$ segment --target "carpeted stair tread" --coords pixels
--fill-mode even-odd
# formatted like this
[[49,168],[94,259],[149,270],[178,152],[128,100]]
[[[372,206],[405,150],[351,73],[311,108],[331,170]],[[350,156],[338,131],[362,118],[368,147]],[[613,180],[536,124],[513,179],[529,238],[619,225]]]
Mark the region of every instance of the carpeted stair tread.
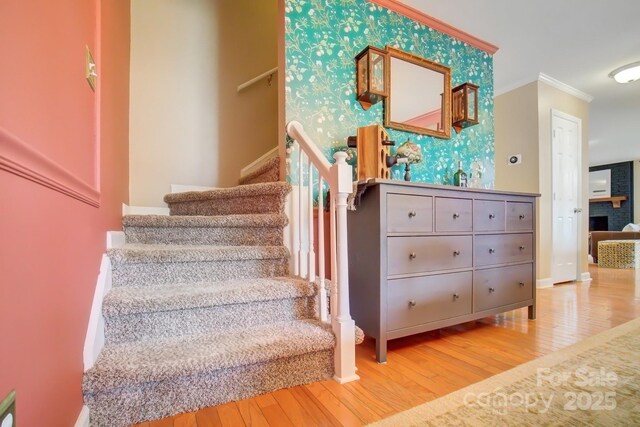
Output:
[[271,360],[288,358],[310,353],[332,349],[336,342],[329,326],[314,320],[301,320],[256,326],[252,328],[187,338],[183,337],[111,345],[104,348],[94,366],[85,373],[83,383],[85,394],[94,394],[98,392],[125,387],[136,384],[157,382],[177,378],[195,376],[217,370],[262,363]]
[[291,185],[285,182],[278,181],[263,183],[240,185],[235,187],[202,191],[188,192],[167,194],[164,198],[169,207],[171,215],[217,215],[263,213],[283,213],[285,197],[291,190]]
[[279,177],[280,157],[275,157],[268,160],[254,171],[239,179],[239,184],[244,185],[262,182],[273,182],[278,181]]
[[288,183],[281,181],[243,185],[227,188],[223,188],[203,191],[196,191],[166,194],[164,198],[165,203],[177,203],[200,200],[217,200],[241,197],[270,196],[283,196],[287,194],[291,191],[291,187]]
[[107,250],[113,264],[132,264],[177,262],[186,263],[193,262],[259,260],[280,259],[287,258],[290,254],[285,246],[215,246],[193,245],[149,244],[126,244],[121,247]]
[[252,214],[217,215],[213,216],[195,215],[128,215],[123,218],[123,226],[127,242],[145,244],[205,245],[240,246],[283,245],[283,231],[288,222],[287,216],[282,213],[256,213]]
[[205,228],[228,227],[282,227],[288,225],[288,220],[286,215],[279,213],[267,213],[265,214],[246,214],[224,215],[211,216],[197,215],[127,215],[123,217],[123,227],[190,227]]
[[261,278],[187,284],[168,285],[152,287],[114,287],[105,297],[103,304],[103,311],[105,316],[175,310],[185,310],[197,308],[249,303],[253,302],[306,297],[314,297],[317,293],[317,286],[307,281],[291,277],[275,277],[271,278]]

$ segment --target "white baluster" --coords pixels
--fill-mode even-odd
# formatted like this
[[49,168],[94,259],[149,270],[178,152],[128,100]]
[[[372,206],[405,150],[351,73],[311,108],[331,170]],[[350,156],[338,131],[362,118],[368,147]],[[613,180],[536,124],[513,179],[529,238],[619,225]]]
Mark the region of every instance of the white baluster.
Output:
[[304,252],[304,247],[303,234],[305,229],[304,222],[304,200],[303,202],[304,192],[303,190],[304,186],[303,174],[304,166],[304,154],[302,148],[298,154],[298,221],[298,240],[297,269],[299,277],[304,277],[305,273],[306,273],[303,268]]
[[318,283],[320,288],[319,299],[320,299],[319,304],[320,320],[323,322],[327,322],[328,318],[327,295],[325,275],[325,245],[324,222],[323,184],[324,180],[320,175],[319,179],[318,192],[318,264],[319,274]]
[[307,206],[308,210],[308,250],[307,265],[308,271],[307,278],[310,282],[314,282],[316,280],[315,273],[315,262],[314,239],[314,224],[313,215],[314,211],[313,206],[313,166],[310,160],[309,162],[308,169],[308,202]]
[[[290,221],[291,237],[291,241],[292,247],[290,248],[293,261],[293,276],[300,276],[300,263],[299,259],[300,245],[300,230],[301,226],[300,221],[300,213],[299,209],[300,201],[300,184],[298,181],[297,185],[292,185],[291,210],[292,217]],[[298,151],[298,166],[299,168],[301,155],[303,149],[301,145],[295,143],[295,147]]]

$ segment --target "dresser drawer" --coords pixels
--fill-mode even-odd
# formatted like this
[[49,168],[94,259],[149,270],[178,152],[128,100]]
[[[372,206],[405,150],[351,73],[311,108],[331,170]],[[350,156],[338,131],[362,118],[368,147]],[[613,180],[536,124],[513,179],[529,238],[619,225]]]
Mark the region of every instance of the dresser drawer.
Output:
[[511,266],[475,271],[473,281],[474,311],[482,311],[506,305],[513,304],[533,298],[533,275],[532,264],[525,264],[523,265]]
[[508,231],[533,230],[533,204],[528,202],[507,202],[506,227]]
[[472,200],[468,199],[463,199],[436,197],[435,202],[435,228],[437,232],[472,232]]
[[472,272],[462,272],[432,276],[428,276],[405,279],[388,280],[387,331],[405,328],[439,320],[446,319],[472,313]]
[[505,201],[476,200],[473,203],[473,226],[475,231],[504,231],[505,227]]
[[387,243],[388,275],[406,274],[463,268],[470,268],[472,264],[472,236],[421,236],[419,237],[387,237]]
[[398,232],[433,232],[433,198],[430,196],[420,196],[396,194],[387,194],[387,232],[391,233]]
[[508,263],[514,262],[529,261],[533,259],[533,238],[531,233],[522,233],[518,234],[490,235],[481,235],[475,237],[475,244],[474,253],[476,266],[481,266]]

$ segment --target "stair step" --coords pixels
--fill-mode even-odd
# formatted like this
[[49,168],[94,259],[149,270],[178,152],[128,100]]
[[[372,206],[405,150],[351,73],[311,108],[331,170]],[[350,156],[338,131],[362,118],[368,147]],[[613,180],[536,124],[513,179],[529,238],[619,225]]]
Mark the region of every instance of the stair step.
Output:
[[235,187],[196,192],[190,192],[167,194],[163,199],[169,206],[171,215],[219,215],[265,213],[284,213],[284,203],[286,195],[291,191],[291,185],[285,182],[269,182],[236,186]]
[[250,246],[263,245],[283,245],[283,230],[288,222],[286,215],[278,212],[268,214],[249,214],[214,216],[194,216],[128,215],[123,218],[123,225],[127,243],[156,244],[203,245],[246,245]]
[[114,343],[163,337],[196,335],[250,327],[262,324],[313,318],[317,317],[316,308],[317,285],[303,280],[290,277],[267,278],[149,287],[123,287],[113,288],[104,299],[103,310],[105,321],[106,343]]
[[266,182],[275,182],[279,180],[280,161],[280,157],[275,157],[268,160],[254,171],[239,179],[239,185],[245,185]]
[[186,283],[281,276],[288,276],[288,264],[289,252],[285,246],[217,246],[142,244],[126,244],[120,248],[110,249],[107,252],[112,264],[113,272],[113,286],[145,286],[178,283]]
[[328,326],[316,321],[305,320],[264,325],[246,329],[182,339],[176,338],[106,346],[93,367],[85,373],[83,383],[85,402],[90,408],[92,425],[123,426],[232,401],[275,390],[329,378],[333,373],[333,353],[335,339]]

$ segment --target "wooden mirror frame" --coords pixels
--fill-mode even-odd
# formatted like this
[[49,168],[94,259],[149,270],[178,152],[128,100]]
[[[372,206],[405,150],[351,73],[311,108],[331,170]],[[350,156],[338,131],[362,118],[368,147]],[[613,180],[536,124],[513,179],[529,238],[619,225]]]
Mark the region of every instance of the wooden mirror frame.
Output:
[[[436,137],[444,139],[449,139],[451,135],[451,72],[450,68],[440,64],[412,54],[399,49],[387,46],[386,50],[388,54],[386,60],[386,86],[388,91],[388,95],[384,101],[384,126],[389,128]],[[444,78],[444,83],[442,105],[442,126],[443,130],[439,131],[411,125],[400,122],[395,122],[391,120],[391,115],[393,87],[391,85],[391,74],[393,70],[391,66],[391,62],[392,58],[400,59],[442,74]]]

